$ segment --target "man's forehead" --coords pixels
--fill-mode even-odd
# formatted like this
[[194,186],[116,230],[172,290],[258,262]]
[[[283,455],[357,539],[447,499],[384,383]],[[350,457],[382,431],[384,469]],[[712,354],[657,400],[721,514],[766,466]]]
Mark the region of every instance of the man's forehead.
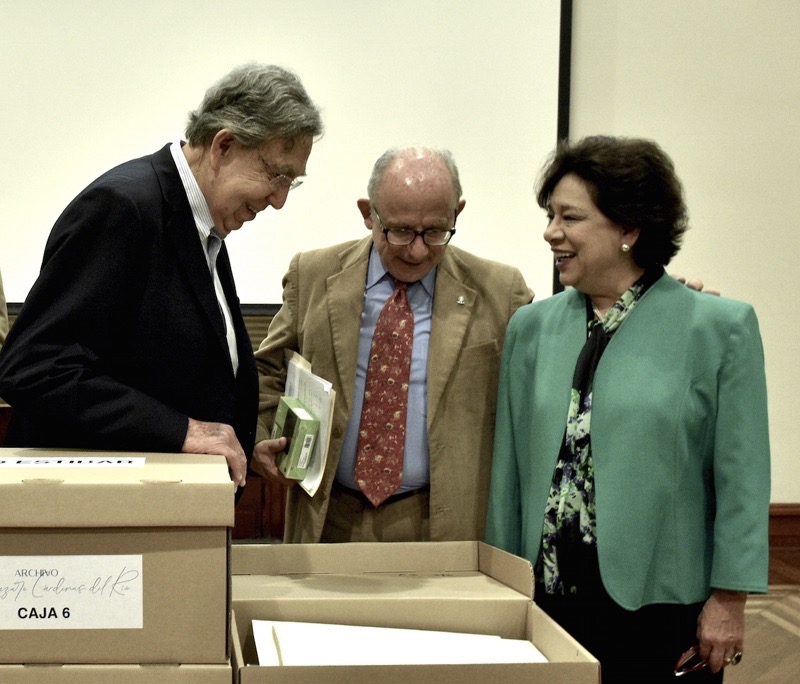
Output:
[[455,208],[456,203],[452,189],[440,186],[433,188],[404,189],[396,186],[394,191],[388,190],[381,193],[378,206],[382,216],[405,216],[409,214],[448,217]]
[[260,150],[272,170],[290,175],[305,175],[305,167],[313,145],[313,140],[306,137],[301,137],[289,140],[278,138],[274,138],[261,145]]
[[402,201],[405,197],[417,199],[428,198],[434,201],[438,200],[450,203],[454,200],[454,190],[452,181],[446,167],[437,168],[427,164],[422,166],[416,165],[407,165],[394,167],[385,174],[382,180],[380,193],[385,199]]

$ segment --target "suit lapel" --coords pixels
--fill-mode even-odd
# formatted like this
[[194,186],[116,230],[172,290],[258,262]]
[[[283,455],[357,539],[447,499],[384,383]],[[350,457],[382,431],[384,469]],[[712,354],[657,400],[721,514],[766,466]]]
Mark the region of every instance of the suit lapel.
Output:
[[337,397],[337,404],[341,403],[342,408],[348,415],[352,407],[352,391],[355,381],[358,346],[367,270],[371,245],[371,238],[365,238],[340,254],[341,270],[328,278],[327,285],[327,308],[333,345],[334,356],[338,374],[339,386],[345,390]]
[[432,325],[429,347],[428,370],[428,421],[430,425],[434,419],[448,380],[453,372],[464,343],[476,302],[476,290],[465,283],[465,276],[452,253],[448,250],[438,268],[435,288]]
[[[171,241],[177,256],[176,260],[183,276],[197,299],[209,325],[214,331],[225,356],[230,358],[223,321],[209,269],[188,200],[168,145],[153,156],[153,166],[159,180],[165,201],[171,210],[166,222],[165,231]],[[223,244],[218,259],[226,264],[221,270],[230,274],[230,268]]]
[[[239,300],[237,295],[231,266],[224,241],[218,255],[216,267],[219,275],[223,290],[230,312],[235,331],[240,364],[245,355],[252,353],[252,345],[249,340],[249,334],[246,329],[241,312]],[[212,323],[227,352],[227,338],[221,315],[212,317]],[[218,302],[216,308],[219,313]],[[216,294],[214,300],[216,304]]]
[[[536,359],[545,358],[548,362],[525,367],[531,377],[536,373],[536,387],[549,398],[545,401],[540,398],[534,408],[532,404],[529,408],[537,414],[528,422],[535,426],[536,439],[548,445],[544,452],[552,455],[554,466],[563,438],[571,395],[572,382],[577,361],[586,341],[586,306],[584,296],[578,291],[571,289],[557,296],[558,305],[551,307],[538,328],[538,332],[531,342]],[[524,387],[520,400],[529,401],[532,394],[529,387]]]

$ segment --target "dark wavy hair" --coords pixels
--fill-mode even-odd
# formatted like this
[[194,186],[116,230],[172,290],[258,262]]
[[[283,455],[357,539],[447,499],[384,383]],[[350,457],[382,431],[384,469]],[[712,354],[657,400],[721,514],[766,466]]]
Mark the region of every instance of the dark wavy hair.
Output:
[[646,139],[604,136],[590,136],[574,142],[563,141],[556,148],[542,170],[536,184],[536,195],[539,206],[547,210],[555,187],[565,175],[574,174],[583,180],[595,205],[611,221],[626,229],[639,229],[639,236],[632,250],[633,259],[641,267],[646,268],[658,265],[667,265],[679,249],[685,232],[688,228],[688,216],[684,200],[682,184],[676,175],[672,160],[655,142]]

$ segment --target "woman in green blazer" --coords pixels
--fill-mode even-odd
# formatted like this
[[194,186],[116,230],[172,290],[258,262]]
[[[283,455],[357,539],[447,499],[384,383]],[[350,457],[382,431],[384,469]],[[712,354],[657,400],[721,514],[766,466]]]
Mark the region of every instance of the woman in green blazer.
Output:
[[545,240],[550,244],[565,292],[520,309],[510,322],[503,354],[487,532],[488,542],[531,560],[537,572],[536,602],[601,660],[603,682],[674,682],[676,661],[689,647],[698,646],[688,681],[721,681],[723,667],[740,661],[744,645],[744,608],[747,592],[766,592],[768,561],[769,448],[763,352],[755,314],[748,304],[692,291],[665,275],[663,268],[677,251],[688,222],[681,187],[670,160],[656,144],[645,140],[595,137],[559,146],[539,181],[538,202],[549,214]]

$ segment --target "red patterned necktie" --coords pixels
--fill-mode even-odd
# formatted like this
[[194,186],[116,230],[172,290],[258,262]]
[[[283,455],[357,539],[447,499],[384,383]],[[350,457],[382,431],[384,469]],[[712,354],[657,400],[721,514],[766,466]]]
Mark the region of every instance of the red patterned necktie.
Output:
[[380,313],[371,345],[356,456],[356,481],[363,492],[376,507],[395,492],[401,484],[406,430],[407,402],[414,328],[413,314],[407,299],[406,283],[395,281],[395,289]]

